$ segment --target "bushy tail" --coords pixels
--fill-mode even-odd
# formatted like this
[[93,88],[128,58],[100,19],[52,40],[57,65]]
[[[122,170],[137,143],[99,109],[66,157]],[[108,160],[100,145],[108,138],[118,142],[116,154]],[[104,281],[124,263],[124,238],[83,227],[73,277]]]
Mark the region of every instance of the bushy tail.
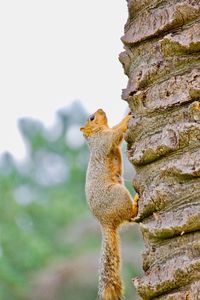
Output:
[[121,281],[120,276],[120,251],[119,234],[117,228],[103,227],[102,230],[103,239],[102,244],[102,251],[100,263],[99,286],[99,300],[121,300],[122,298],[123,290]]

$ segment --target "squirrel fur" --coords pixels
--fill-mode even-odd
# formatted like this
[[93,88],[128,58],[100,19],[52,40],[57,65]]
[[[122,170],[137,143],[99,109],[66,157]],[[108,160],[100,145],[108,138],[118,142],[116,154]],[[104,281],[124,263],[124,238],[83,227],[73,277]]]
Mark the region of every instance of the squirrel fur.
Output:
[[120,276],[120,246],[118,229],[122,223],[131,221],[136,217],[138,209],[137,200],[138,202],[138,195],[133,199],[131,195],[124,185],[122,174],[122,161],[120,145],[122,143],[124,134],[127,129],[128,122],[131,117],[129,113],[119,124],[111,128],[108,125],[106,114],[102,109],[98,109],[94,114],[89,117],[84,127],[80,128],[89,145],[90,155],[86,178],[86,195],[89,206],[93,214],[100,223],[102,232],[102,251],[99,270],[99,288],[98,295],[100,300],[118,300],[122,299],[123,293],[123,288]]

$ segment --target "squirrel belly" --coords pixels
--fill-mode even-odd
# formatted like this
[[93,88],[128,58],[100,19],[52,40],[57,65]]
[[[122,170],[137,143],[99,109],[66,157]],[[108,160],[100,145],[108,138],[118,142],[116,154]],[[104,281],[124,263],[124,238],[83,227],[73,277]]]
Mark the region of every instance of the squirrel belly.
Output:
[[97,166],[94,166],[94,161],[93,163],[92,158],[89,164],[88,169],[86,180],[86,195],[89,206],[93,214],[98,220],[103,227],[105,225],[118,227],[122,223],[130,221],[134,217],[133,206],[134,205],[133,200],[129,192],[124,185],[120,183],[116,183],[106,177],[110,176],[109,175],[106,170],[106,166],[101,163],[101,168],[98,168],[98,163],[95,164]]

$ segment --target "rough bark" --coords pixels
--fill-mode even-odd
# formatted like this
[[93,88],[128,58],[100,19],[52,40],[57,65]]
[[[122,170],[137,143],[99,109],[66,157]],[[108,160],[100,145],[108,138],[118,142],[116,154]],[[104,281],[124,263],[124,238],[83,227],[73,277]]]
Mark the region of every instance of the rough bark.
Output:
[[120,55],[120,60],[129,79],[127,88],[123,90],[122,98],[127,101],[135,117],[130,121],[126,139],[128,143],[128,155],[130,160],[135,166],[137,174],[133,184],[140,196],[139,209],[137,220],[140,224],[146,248],[143,258],[144,276],[133,280],[137,290],[142,299],[176,300],[189,299],[196,300],[200,299],[200,102],[200,0],[128,0],[129,16],[122,39],[125,49]]

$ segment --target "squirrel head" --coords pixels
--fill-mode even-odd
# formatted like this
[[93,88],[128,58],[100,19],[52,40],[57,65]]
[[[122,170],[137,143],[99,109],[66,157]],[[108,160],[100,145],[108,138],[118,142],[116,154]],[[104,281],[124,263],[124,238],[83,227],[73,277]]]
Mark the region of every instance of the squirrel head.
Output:
[[108,124],[106,114],[102,109],[98,109],[94,114],[90,115],[87,121],[86,122],[85,126],[80,128],[80,131],[84,133],[82,134],[87,138],[92,136],[98,132],[102,131],[106,128],[108,128]]

